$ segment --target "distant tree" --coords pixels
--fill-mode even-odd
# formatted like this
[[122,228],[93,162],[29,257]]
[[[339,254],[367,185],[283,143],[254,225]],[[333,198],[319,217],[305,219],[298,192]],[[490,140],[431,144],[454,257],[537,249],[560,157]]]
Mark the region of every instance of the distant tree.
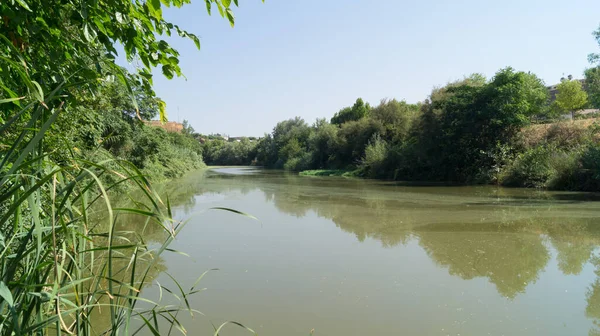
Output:
[[407,136],[412,122],[419,110],[419,106],[414,104],[409,104],[404,101],[383,99],[378,106],[372,109],[370,116],[371,119],[379,121],[384,126],[385,130],[381,136],[383,140],[391,142],[402,142]]
[[365,118],[355,121],[351,121],[343,124],[338,132],[340,144],[336,154],[336,158],[340,167],[344,168],[348,166],[356,165],[365,156],[365,149],[369,142],[375,134],[381,134],[385,132],[384,126],[380,121],[369,118]]
[[600,109],[600,66],[598,67],[590,68],[585,71],[585,81],[586,87],[585,89],[588,95],[588,100],[592,108]]
[[331,161],[335,161],[335,157],[338,146],[338,139],[337,134],[339,129],[336,125],[331,124],[325,119],[317,119],[313,126],[314,131],[310,135],[308,142],[308,148],[312,155],[312,163],[315,168],[326,168]]
[[190,125],[188,121],[184,119],[182,123],[183,126],[182,133],[188,135],[193,135],[195,132],[194,128]]
[[333,124],[340,125],[346,122],[359,120],[367,116],[372,107],[367,103],[365,104],[362,98],[358,98],[353,106],[344,108],[338,112],[332,117],[331,122]]
[[577,81],[565,81],[557,85],[556,105],[562,110],[566,112],[570,112],[573,118],[576,111],[580,110],[586,107],[587,103],[587,93],[583,90],[581,82]]
[[[588,55],[588,60],[591,64],[600,65],[600,53],[592,53]],[[597,30],[592,33],[598,44],[600,47],[600,26]]]

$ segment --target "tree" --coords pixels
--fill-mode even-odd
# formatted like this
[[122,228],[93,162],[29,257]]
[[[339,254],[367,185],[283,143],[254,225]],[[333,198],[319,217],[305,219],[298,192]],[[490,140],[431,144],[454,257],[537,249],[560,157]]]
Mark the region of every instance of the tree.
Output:
[[358,98],[353,106],[344,108],[338,112],[332,117],[331,122],[333,124],[340,125],[346,122],[359,120],[367,116],[372,107],[367,103],[365,104],[362,98]]
[[574,80],[576,81],[565,81],[557,85],[556,103],[559,108],[566,112],[570,112],[574,119],[575,112],[582,109],[587,105],[587,101],[588,97],[586,92],[583,90],[582,85],[580,81]]
[[[108,75],[118,76],[124,81],[138,81],[147,93],[152,93],[152,68],[161,67],[162,72],[168,79],[182,74],[178,59],[179,53],[159,37],[174,34],[192,40],[199,49],[200,43],[197,36],[166,20],[163,16],[162,7],[181,7],[191,0],[134,1],[126,0],[73,2],[69,0],[0,1],[0,10],[3,20],[0,30],[0,55],[5,60],[20,60],[16,62],[4,61],[0,69],[0,92],[10,97],[17,97],[26,94],[26,89],[36,89],[31,80],[39,83],[44,90],[51,91],[62,83],[66,89],[72,83],[77,83],[76,89],[82,89],[82,83],[93,90]],[[142,65],[138,70],[138,76],[127,76],[115,65],[116,45],[122,45],[128,60],[140,60]],[[234,18],[229,0],[205,0],[209,14],[213,5],[218,7],[220,13],[234,25]],[[167,119],[163,102],[160,106],[161,119]],[[42,101],[42,94],[34,94],[35,98]],[[28,70],[28,81],[21,75]],[[3,104],[0,108],[5,109],[11,105]]]
[[585,88],[588,98],[590,104],[592,108],[600,109],[600,66],[591,68],[585,70],[585,82],[586,86]]
[[313,126],[314,131],[310,135],[308,141],[308,149],[312,154],[313,168],[326,168],[327,164],[336,159],[335,156],[338,145],[338,139],[337,134],[339,129],[336,125],[330,124],[326,119],[322,119],[317,119]]
[[194,128],[189,124],[188,120],[186,120],[184,119],[182,123],[183,127],[182,129],[182,133],[188,135],[193,135],[195,132]]
[[[592,53],[588,55],[588,60],[590,63],[591,64],[595,64],[600,65],[600,53]],[[595,31],[592,34],[599,45],[600,47],[600,25],[599,28]]]
[[421,174],[428,173],[423,178],[430,179],[464,181],[479,174],[482,169],[487,169],[494,164],[492,159],[481,155],[482,152],[488,152],[500,145],[507,144],[522,127],[529,123],[530,117],[539,113],[547,102],[548,94],[541,80],[533,74],[515,71],[511,68],[499,70],[490,82],[485,83],[480,80],[464,80],[433,91],[429,100],[422,107],[423,113],[416,126],[417,139],[420,155],[419,161],[428,168],[414,173]]
[[409,104],[403,101],[383,99],[380,104],[371,110],[370,119],[377,120],[383,124],[385,129],[384,133],[381,135],[384,140],[394,142],[401,142],[407,137],[412,121],[419,111],[419,106],[414,104]]

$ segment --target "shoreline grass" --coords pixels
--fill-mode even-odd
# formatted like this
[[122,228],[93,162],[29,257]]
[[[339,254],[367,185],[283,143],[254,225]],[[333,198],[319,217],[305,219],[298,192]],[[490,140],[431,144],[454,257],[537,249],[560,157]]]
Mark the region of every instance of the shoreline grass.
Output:
[[328,177],[340,177],[353,178],[358,177],[357,172],[358,171],[342,170],[320,169],[316,170],[307,170],[299,172],[299,176]]

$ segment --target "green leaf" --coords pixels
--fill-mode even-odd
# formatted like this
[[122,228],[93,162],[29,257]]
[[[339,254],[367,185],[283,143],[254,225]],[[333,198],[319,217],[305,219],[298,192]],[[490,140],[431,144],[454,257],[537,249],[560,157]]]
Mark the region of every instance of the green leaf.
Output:
[[205,0],[207,11],[210,16],[211,14],[211,0]]
[[44,100],[44,94],[42,89],[40,85],[35,81],[31,81],[31,82],[35,87],[37,90],[38,91],[33,93],[39,102],[43,102]]
[[234,27],[235,22],[235,18],[233,13],[231,9],[230,8],[226,8],[226,12],[228,20],[229,20],[231,27]]
[[200,46],[201,47],[199,38],[195,35],[191,34],[188,34],[188,36],[195,44],[198,50],[200,50]]
[[231,0],[222,0],[222,3],[225,8],[226,8],[230,7],[231,3]]
[[25,97],[15,97],[17,98],[12,98],[0,99],[0,104],[6,103],[9,102],[14,102],[22,99]]
[[159,108],[159,113],[160,121],[162,122],[166,122],[168,121],[166,109],[166,104],[163,100],[159,99],[157,99],[157,103]]
[[160,0],[149,0],[147,2],[150,14],[155,18],[160,21],[162,17],[161,2]]
[[234,209],[222,207],[213,207],[208,210],[218,210],[230,212],[240,215],[248,217],[255,220],[259,220],[257,218],[251,215]]
[[140,58],[142,62],[146,68],[150,68],[150,64],[147,56],[143,55],[140,55]]
[[17,3],[27,10],[27,11],[32,12],[31,10],[27,4],[24,0],[16,0]]
[[225,14],[224,11],[222,4],[220,2],[216,2],[219,13],[222,16],[220,17],[224,17]]
[[163,65],[162,68],[163,75],[168,79],[172,79],[174,75],[173,72],[172,66],[167,64],[168,65]]
[[107,31],[102,21],[99,17],[95,17],[94,16],[93,21],[96,25],[96,26],[103,34],[108,35],[107,32]]
[[13,307],[14,305],[13,297],[12,294],[8,288],[3,281],[0,281],[0,297],[1,297],[8,303],[9,307]]
[[239,6],[238,0],[233,0],[236,7],[240,7]]
[[215,331],[214,336],[218,336],[221,330],[226,326],[230,324],[235,325],[247,330],[255,335],[257,335],[255,331],[247,327],[240,323],[233,321],[226,321],[218,327]]

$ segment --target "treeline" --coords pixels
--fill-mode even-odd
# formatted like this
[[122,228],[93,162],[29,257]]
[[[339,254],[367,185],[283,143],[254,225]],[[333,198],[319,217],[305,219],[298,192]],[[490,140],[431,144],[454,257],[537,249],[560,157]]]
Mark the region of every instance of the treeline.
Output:
[[255,160],[256,156],[257,143],[255,139],[245,137],[238,140],[229,141],[221,138],[209,139],[207,138],[202,146],[202,153],[204,161],[209,165],[247,165],[256,164]]
[[[208,141],[202,147],[208,163],[218,165],[259,165],[271,168],[295,171],[327,170],[365,177],[409,181],[431,181],[465,183],[491,183],[510,186],[533,187],[573,190],[598,190],[600,186],[600,145],[598,141],[600,125],[587,121],[571,122],[564,119],[570,114],[572,119],[586,118],[594,115],[577,115],[578,111],[588,108],[600,108],[600,55],[590,54],[589,59],[593,66],[585,71],[585,79],[581,81],[568,77],[550,91],[535,74],[509,68],[501,69],[490,80],[478,73],[434,89],[424,101],[414,104],[394,99],[384,99],[374,107],[359,98],[354,105],[340,109],[330,120],[320,119],[311,124],[298,117],[278,123],[271,132],[255,142],[242,141],[238,142]],[[600,44],[600,29],[593,34]]]
[[497,159],[487,154],[508,143],[528,121],[531,117],[540,114],[548,100],[547,90],[541,81],[534,75],[507,68],[500,71],[490,81],[478,74],[433,90],[428,99],[419,104],[409,104],[403,101],[387,100],[372,108],[359,99],[352,107],[345,108],[336,113],[330,122],[321,119],[311,126],[298,118],[278,123],[272,134],[264,137],[258,146],[258,162],[266,166],[294,170],[319,169],[333,169],[356,170],[359,175],[371,177],[410,180],[472,182],[485,181]]
[[[560,84],[556,99],[551,104],[548,90],[540,79],[533,74],[507,68],[499,71],[489,80],[478,73],[442,87],[435,88],[426,100],[417,104],[385,99],[373,107],[359,98],[353,106],[341,109],[330,120],[320,119],[311,125],[299,117],[277,123],[271,134],[267,134],[256,143],[206,143],[204,153],[219,153],[212,156],[211,164],[254,164],[272,168],[299,171],[319,169],[351,171],[355,175],[373,178],[414,181],[436,181],[464,183],[494,183],[503,185],[578,190],[597,190],[600,186],[600,147],[597,140],[598,127],[593,124],[589,127],[569,122],[557,122],[568,110],[570,104],[578,109],[598,103],[589,98],[579,81],[567,80]],[[531,124],[540,122],[553,123],[552,127]],[[594,68],[585,73],[595,75],[599,71]],[[588,84],[585,89],[593,91],[594,85]],[[236,158],[227,161],[219,158]]]

